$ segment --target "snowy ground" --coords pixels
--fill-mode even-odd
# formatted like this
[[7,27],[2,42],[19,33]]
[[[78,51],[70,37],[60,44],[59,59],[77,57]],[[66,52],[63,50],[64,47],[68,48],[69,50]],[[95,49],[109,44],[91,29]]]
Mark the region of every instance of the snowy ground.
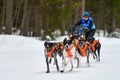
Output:
[[[55,66],[53,65],[50,66],[51,70],[51,73],[47,74],[45,73],[46,71],[46,67],[45,60],[43,52],[43,42],[41,41],[36,40],[32,38],[22,37],[24,36],[18,36],[0,35],[0,80],[69,80],[67,79],[72,80],[120,80],[120,39],[111,38],[107,38],[99,37],[101,44],[102,42],[101,57],[101,62],[95,62],[91,57],[91,67],[87,67],[86,63],[84,60],[84,58],[81,59],[81,64],[79,68],[74,67],[74,69],[72,72],[68,72],[67,70],[63,73],[57,72]],[[62,41],[63,39],[64,38],[59,38],[58,41]],[[68,67],[69,69],[69,64]]]

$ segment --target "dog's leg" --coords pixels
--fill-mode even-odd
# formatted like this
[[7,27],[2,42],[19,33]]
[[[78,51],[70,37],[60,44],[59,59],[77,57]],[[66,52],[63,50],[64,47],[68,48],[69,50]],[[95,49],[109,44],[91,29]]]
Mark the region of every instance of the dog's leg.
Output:
[[100,50],[98,50],[98,61],[100,61]]
[[79,59],[80,58],[76,57],[77,61],[77,67],[75,68],[79,68]]
[[49,73],[50,71],[49,67],[48,56],[46,56],[46,59],[47,69],[46,73]]
[[71,62],[72,58],[68,58],[68,59],[65,65],[66,65]]
[[64,63],[62,67],[62,70],[59,72],[64,72],[65,68],[65,67],[71,60],[71,58],[68,59],[66,63],[66,58],[64,58]]
[[89,51],[87,51],[87,62],[89,68],[90,66],[89,58],[90,54]]
[[100,54],[101,44],[99,42],[98,51],[97,49],[98,55],[98,61],[100,61]]
[[55,57],[55,62],[57,70],[58,72],[59,70],[59,68],[57,59]]
[[64,72],[65,70],[66,62],[67,54],[66,50],[63,50],[62,61],[62,70],[59,72]]
[[62,60],[62,70],[59,71],[63,73],[65,69],[66,62],[66,58],[64,54],[63,53]]
[[96,58],[94,54],[94,52],[92,53],[93,59],[97,59]]
[[56,63],[56,54],[54,54],[54,60],[53,65],[57,64]]
[[63,65],[65,61],[64,60],[64,56],[62,56],[62,65]]
[[66,65],[70,63],[71,65],[71,69],[68,71],[72,71],[73,69],[73,65],[72,58],[68,58],[68,59],[65,65]]
[[98,51],[98,61],[100,61],[100,48],[96,51]]
[[71,58],[70,62],[71,66],[71,69],[68,71],[72,71],[73,69],[73,63]]
[[96,51],[97,50],[93,51],[93,59],[97,59],[97,56]]
[[76,53],[77,64],[77,68],[79,68],[80,64],[79,65],[81,57],[78,51]]
[[64,57],[62,61],[62,70],[59,71],[63,73],[65,69],[66,62],[66,58]]
[[51,64],[52,60],[52,58],[49,59],[49,64]]

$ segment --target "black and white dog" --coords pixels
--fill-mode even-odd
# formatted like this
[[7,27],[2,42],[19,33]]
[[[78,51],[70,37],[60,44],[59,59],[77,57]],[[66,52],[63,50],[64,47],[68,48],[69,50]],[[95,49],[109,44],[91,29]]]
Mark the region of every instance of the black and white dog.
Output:
[[79,60],[78,60],[80,56],[74,45],[72,44],[72,40],[68,40],[66,37],[63,41],[64,46],[63,55],[63,61],[62,68],[61,72],[64,72],[65,71],[65,67],[69,62],[71,65],[71,69],[68,71],[72,71],[73,69],[73,64],[72,60],[76,58],[77,58],[78,63],[77,61],[77,67],[79,67]]
[[[50,71],[49,66],[49,62],[50,64],[53,57],[54,61],[56,65],[57,71],[59,71],[58,61],[57,60],[56,55],[57,57],[57,52],[56,47],[57,43],[49,42],[45,42],[44,45],[45,49],[44,50],[45,57],[46,59],[47,69],[46,73],[49,73]],[[50,52],[51,51],[54,46],[54,48],[52,52],[52,58],[50,58],[48,54],[48,52]]]

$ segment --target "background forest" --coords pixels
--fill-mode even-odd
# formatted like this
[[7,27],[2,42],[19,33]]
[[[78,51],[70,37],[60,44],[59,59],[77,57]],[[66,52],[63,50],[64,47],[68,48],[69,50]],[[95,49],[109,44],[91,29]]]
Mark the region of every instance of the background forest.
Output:
[[104,34],[103,36],[107,35],[105,34],[107,31],[108,35],[108,36],[113,32],[117,30],[119,33],[120,31],[120,8],[120,0],[0,0],[0,34],[13,34],[26,36],[39,37],[42,39],[46,39],[46,36],[50,36],[53,40],[55,37],[53,36],[59,36],[67,34],[69,27],[76,23],[81,17],[82,15],[82,1],[85,1],[85,7],[84,5],[85,11],[89,11],[91,15],[94,19],[95,24],[97,28],[97,30],[103,30]]

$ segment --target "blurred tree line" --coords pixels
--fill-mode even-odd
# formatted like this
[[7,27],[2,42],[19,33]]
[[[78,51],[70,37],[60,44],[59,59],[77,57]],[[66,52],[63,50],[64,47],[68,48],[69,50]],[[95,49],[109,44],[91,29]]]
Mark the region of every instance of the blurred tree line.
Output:
[[[81,17],[81,10],[82,0],[0,0],[0,34],[16,34],[26,36],[30,36],[39,37],[39,36],[43,39],[45,39],[47,35],[54,39],[53,34],[51,34],[57,30],[61,31],[61,35],[64,35],[66,30],[68,30],[70,26],[77,22]],[[101,29],[108,32],[109,34],[115,30],[115,28],[120,28],[119,22],[120,18],[119,11],[120,13],[120,8],[119,3],[120,5],[120,0],[85,0],[85,9],[86,11],[90,11],[91,15],[94,19],[97,29]]]
[[86,0],[86,10],[90,11],[91,13],[91,15],[94,19],[95,23],[97,27],[97,29],[100,29],[104,31],[104,35],[103,36],[107,35],[105,33],[106,30],[108,33],[108,37],[110,34],[111,33],[115,31],[115,29],[120,29],[120,21],[119,23],[120,19],[120,0]]

